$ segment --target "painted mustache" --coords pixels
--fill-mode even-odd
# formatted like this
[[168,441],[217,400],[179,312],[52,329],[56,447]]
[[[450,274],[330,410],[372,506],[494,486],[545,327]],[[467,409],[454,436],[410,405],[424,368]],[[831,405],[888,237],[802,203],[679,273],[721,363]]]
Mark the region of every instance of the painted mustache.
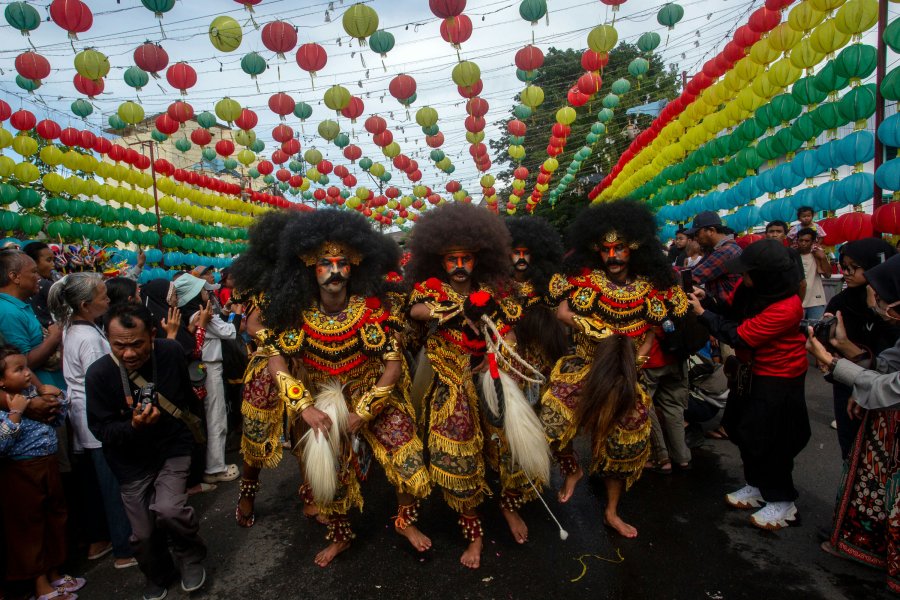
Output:
[[448,274],[452,277],[458,275],[463,275],[467,277],[470,276],[470,272],[463,268],[457,268],[452,271]]
[[606,266],[625,266],[627,263],[618,259],[613,258],[606,260]]
[[328,285],[334,283],[344,283],[348,279],[339,274],[333,274],[321,285]]
[[522,259],[518,259],[515,263],[514,267],[515,265],[516,267],[520,266],[528,266],[528,262],[526,260]]

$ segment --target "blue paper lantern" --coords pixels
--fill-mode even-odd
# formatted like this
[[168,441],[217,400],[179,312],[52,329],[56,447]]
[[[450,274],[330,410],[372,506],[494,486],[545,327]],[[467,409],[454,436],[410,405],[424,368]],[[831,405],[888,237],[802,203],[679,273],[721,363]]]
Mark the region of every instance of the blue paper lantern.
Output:
[[875,181],[882,189],[894,191],[900,190],[900,158],[895,158],[881,165],[875,174]]
[[826,170],[819,161],[817,152],[810,150],[799,152],[790,164],[793,171],[799,176],[805,179],[813,178]]
[[757,179],[759,189],[764,193],[775,193],[781,189],[775,181],[774,177],[775,173],[775,169],[768,169],[760,174]]
[[819,147],[816,151],[820,163],[827,169],[837,168],[843,164],[842,159],[839,153],[838,144],[839,140],[833,140]]
[[162,259],[162,252],[158,249],[152,248],[145,251],[145,256],[148,263],[154,264],[159,263]]
[[884,145],[894,147],[900,147],[900,113],[896,113],[883,121],[878,129],[878,136]]
[[851,165],[868,162],[874,158],[875,142],[875,137],[871,132],[862,130],[854,132],[837,141],[838,153],[841,159],[842,164]]
[[790,163],[784,163],[774,169],[775,172],[773,176],[774,181],[778,186],[780,190],[788,190],[801,184],[804,178],[796,174],[791,167]]
[[860,172],[851,175],[837,182],[836,188],[837,194],[841,199],[843,206],[856,205],[860,204],[873,197],[874,189],[874,175],[868,173]]
[[763,194],[759,186],[758,177],[754,175],[745,178],[738,183],[735,187],[737,194],[741,197],[742,203],[749,203]]

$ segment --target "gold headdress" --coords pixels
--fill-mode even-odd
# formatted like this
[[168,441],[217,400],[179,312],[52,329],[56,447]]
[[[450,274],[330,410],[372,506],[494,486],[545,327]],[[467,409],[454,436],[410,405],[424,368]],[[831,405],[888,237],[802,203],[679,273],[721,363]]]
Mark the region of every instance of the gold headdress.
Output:
[[315,250],[301,254],[300,257],[308,267],[316,264],[321,257],[326,256],[344,256],[351,265],[359,265],[362,259],[360,253],[348,246],[339,242],[330,241],[326,241]]

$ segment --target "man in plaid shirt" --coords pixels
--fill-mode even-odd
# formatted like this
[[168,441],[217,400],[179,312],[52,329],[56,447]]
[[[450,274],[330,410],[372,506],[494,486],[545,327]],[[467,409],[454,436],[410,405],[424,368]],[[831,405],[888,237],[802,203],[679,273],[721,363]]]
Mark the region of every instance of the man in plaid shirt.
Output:
[[698,214],[695,218],[691,228],[686,231],[687,235],[692,236],[708,253],[693,270],[693,278],[696,283],[703,286],[708,296],[714,297],[723,302],[728,302],[734,290],[737,286],[741,278],[740,274],[730,273],[726,270],[725,265],[728,261],[738,258],[742,251],[739,245],[726,232],[726,227],[716,212],[710,211],[705,211]]

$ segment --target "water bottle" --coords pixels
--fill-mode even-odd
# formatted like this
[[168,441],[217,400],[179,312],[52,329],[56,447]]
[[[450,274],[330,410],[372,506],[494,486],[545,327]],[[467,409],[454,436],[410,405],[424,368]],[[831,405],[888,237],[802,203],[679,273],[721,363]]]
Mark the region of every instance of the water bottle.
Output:
[[675,330],[675,324],[671,319],[667,318],[662,322],[661,326],[664,333],[669,334],[673,333]]

